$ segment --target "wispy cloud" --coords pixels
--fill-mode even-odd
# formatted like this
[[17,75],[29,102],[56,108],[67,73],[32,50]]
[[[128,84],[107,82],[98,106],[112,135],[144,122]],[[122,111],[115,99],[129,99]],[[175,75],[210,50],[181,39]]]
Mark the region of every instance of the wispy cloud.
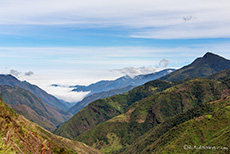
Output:
[[169,60],[165,59],[161,59],[163,60],[160,60],[159,64],[154,67],[152,66],[147,67],[143,66],[138,68],[136,67],[127,67],[120,69],[113,69],[109,71],[113,72],[116,71],[121,73],[125,75],[127,75],[131,77],[134,77],[141,74],[148,74],[153,73],[162,69],[166,68],[168,66],[169,62]]
[[64,1],[60,0],[48,0],[50,1],[42,0],[23,0],[15,2],[14,0],[8,0],[0,3],[0,25],[16,25],[20,24],[29,25],[71,25],[74,27],[120,27],[131,29],[133,33],[128,36],[132,37],[169,39],[170,38],[202,38],[225,37],[230,37],[230,31],[228,27],[230,23],[230,1],[228,0],[195,0],[191,1],[177,0],[125,0],[127,1],[119,0],[86,0],[82,1],[68,0]]
[[132,67],[126,67],[121,69],[117,69],[109,70],[113,72],[113,71],[117,71],[125,75],[127,75],[131,77],[135,77],[136,75],[143,74],[147,74],[155,72],[155,69],[153,67],[149,66],[150,67],[138,67],[140,68]]

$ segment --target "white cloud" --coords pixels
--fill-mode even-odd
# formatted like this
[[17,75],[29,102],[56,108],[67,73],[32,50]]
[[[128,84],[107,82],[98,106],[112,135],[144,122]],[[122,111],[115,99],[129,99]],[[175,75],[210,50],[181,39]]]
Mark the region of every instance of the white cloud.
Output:
[[132,67],[127,67],[120,69],[114,69],[109,71],[117,71],[125,75],[127,75],[131,77],[135,77],[137,75],[143,74],[147,74],[155,72],[156,68],[155,70],[154,68],[150,66],[148,67],[138,67],[140,68]]
[[[30,81],[30,83],[38,85],[41,88],[50,94],[51,94],[59,99],[63,100],[70,103],[75,103],[80,101],[90,93],[90,91],[88,92],[79,92],[71,91],[75,88],[71,88],[68,86],[73,85],[77,84],[76,83],[76,81],[74,79],[66,81],[61,78],[60,79],[56,81],[51,79],[52,80],[40,80],[42,79],[34,80],[29,79],[26,81]],[[57,87],[51,85],[53,84],[53,83],[59,83],[64,86]],[[68,83],[70,84],[67,84]]]
[[49,91],[49,93],[50,93],[59,99],[66,101],[66,102],[75,103],[82,100],[86,95],[90,93],[91,92],[76,92],[72,91],[73,89],[74,88],[64,87],[56,87],[50,86],[45,89]]
[[154,67],[151,66],[147,67],[143,66],[138,68],[136,67],[127,67],[120,69],[113,69],[109,71],[113,72],[116,71],[121,73],[125,75],[127,75],[131,77],[134,77],[141,74],[148,74],[153,73],[157,71],[159,71],[167,67],[169,63],[169,60],[165,59],[161,59],[163,60],[160,60],[159,64]]
[[[12,0],[0,1],[0,25],[15,25],[19,24],[40,25],[69,25],[87,27],[109,27],[120,26],[126,28],[133,29],[134,33],[130,35],[131,37],[154,38],[166,39],[171,38],[195,38],[226,37],[230,37],[230,32],[229,28],[230,20],[230,0],[195,0],[191,1],[179,0],[118,0],[86,0],[82,1],[68,0],[38,0],[22,0],[18,1]],[[191,20],[185,22],[182,18],[192,16]]]

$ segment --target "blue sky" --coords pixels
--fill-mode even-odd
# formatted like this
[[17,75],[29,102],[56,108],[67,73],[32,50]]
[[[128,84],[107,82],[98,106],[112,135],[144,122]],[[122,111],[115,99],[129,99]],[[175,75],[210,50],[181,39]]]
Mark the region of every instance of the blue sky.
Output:
[[[224,0],[132,0],[86,0],[82,1],[70,0],[38,0],[22,0],[18,1],[12,0],[2,0],[0,3],[0,69],[1,73],[10,73],[16,75],[20,79],[36,84],[58,97],[70,101],[75,101],[84,97],[84,92],[77,95],[74,93],[69,94],[69,89],[53,89],[50,84],[57,83],[65,85],[83,84],[87,84],[104,79],[114,79],[125,74],[129,74],[135,70],[133,75],[137,75],[141,73],[149,73],[166,68],[179,68],[190,63],[196,58],[202,56],[208,51],[215,53],[230,59],[230,15],[230,0]],[[163,60],[168,65],[158,65]]]

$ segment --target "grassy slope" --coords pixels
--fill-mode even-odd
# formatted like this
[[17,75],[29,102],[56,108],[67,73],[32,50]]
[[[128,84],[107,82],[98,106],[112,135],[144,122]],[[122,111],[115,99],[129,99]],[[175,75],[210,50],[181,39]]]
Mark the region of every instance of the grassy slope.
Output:
[[[203,112],[203,114],[192,117],[188,117],[189,113],[185,113],[183,117],[179,118],[175,118],[169,122],[175,120],[174,124],[175,126],[165,133],[163,133],[159,138],[154,138],[154,134],[155,135],[160,133],[156,131],[158,130],[154,130],[143,137],[138,142],[142,144],[147,142],[145,140],[151,140],[151,143],[147,144],[143,150],[144,151],[134,152],[134,149],[142,150],[139,146],[137,149],[138,144],[134,147],[130,147],[131,151],[127,151],[124,153],[141,153],[145,154],[150,153],[208,153],[206,154],[215,153],[230,153],[229,149],[220,150],[210,149],[196,150],[198,149],[186,149],[190,144],[193,148],[195,146],[200,147],[198,146],[217,147],[225,147],[229,148],[230,142],[230,97],[217,101],[211,103],[206,105],[206,112]],[[177,122],[186,118],[192,120],[188,120],[180,124]],[[193,116],[199,108],[195,109],[197,110],[192,110]]]
[[57,127],[56,126],[65,121],[71,116],[71,114],[52,107],[43,102],[42,100],[33,94],[28,91],[18,87],[7,86],[5,85],[0,85],[0,91],[4,101],[18,113],[26,117],[26,118],[35,122],[48,130],[53,130]]
[[36,124],[26,119],[22,116],[17,114],[10,108],[4,103],[0,99],[0,153],[16,153],[14,152],[21,153],[39,153],[43,152],[48,153],[77,153],[88,154],[86,153],[94,154],[101,153],[96,150],[82,143],[63,138],[55,135],[42,128]]
[[154,80],[156,81],[149,82],[146,84],[142,86],[140,86],[124,94],[120,95],[113,96],[108,98],[98,100],[93,102],[76,114],[69,120],[55,131],[54,133],[68,138],[74,138],[86,131],[105,121],[110,119],[124,112],[128,106],[129,106],[135,102],[144,98],[151,94],[153,94],[163,90],[173,85],[171,83],[164,81]]
[[[230,94],[224,91],[228,88],[226,84],[218,81],[209,80],[205,79],[195,79],[173,87],[169,88],[166,90],[150,96],[142,100],[137,102],[129,107],[126,113],[118,116],[106,122],[100,124],[76,138],[78,140],[90,145],[94,146],[104,152],[109,153],[119,153],[133,143],[133,141],[148,131],[153,127],[163,122],[169,118],[187,110],[202,103],[207,102],[218,99],[225,93],[228,95]],[[111,142],[111,134],[117,142]],[[227,83],[230,85],[230,82]]]
[[86,97],[81,101],[76,104],[67,111],[71,112],[73,114],[75,114],[92,102],[96,100],[105,98],[116,95],[121,94],[122,94],[129,91],[135,87],[133,86],[129,86],[124,88],[112,90],[98,93],[93,94]]

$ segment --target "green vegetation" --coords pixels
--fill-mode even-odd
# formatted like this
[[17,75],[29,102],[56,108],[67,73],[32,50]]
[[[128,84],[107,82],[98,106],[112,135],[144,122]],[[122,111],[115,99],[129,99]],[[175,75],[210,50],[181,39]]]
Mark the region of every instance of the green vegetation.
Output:
[[[97,148],[108,153],[120,153],[124,150],[130,145],[137,139],[152,128],[157,126],[170,118],[179,114],[185,112],[194,107],[203,104],[201,103],[209,102],[215,100],[220,99],[222,95],[224,90],[230,85],[230,81],[227,85],[225,81],[223,82],[205,79],[194,79],[167,89],[163,91],[149,96],[133,104],[127,108],[126,112],[105,122],[100,124],[93,128],[85,132],[76,138],[76,140],[80,141],[92,146],[93,145]],[[114,145],[109,142],[108,134],[114,133],[120,140],[119,144],[117,144],[117,151],[114,151]]]
[[[210,116],[210,113],[216,112],[218,110],[222,108],[230,105],[230,98],[226,98],[219,101],[217,101],[209,103],[205,103],[191,109],[183,113],[181,113],[171,118],[170,118],[159,125],[151,129],[143,135],[140,137],[130,146],[128,148],[124,153],[131,153],[129,154],[141,153],[141,152],[145,153],[151,152],[151,150],[145,150],[145,152],[143,152],[144,150],[145,149],[155,142],[155,141],[163,139],[163,135],[173,128],[173,129],[177,129],[178,127],[177,126],[183,123],[192,119],[196,119],[197,121],[204,118],[208,120]],[[171,134],[170,132],[170,136],[173,136],[172,132]],[[191,128],[194,129],[193,125]],[[188,128],[185,128],[185,132],[186,130]],[[179,147],[183,147],[183,145]],[[176,135],[177,133],[173,134]],[[182,153],[184,152],[179,152]]]
[[142,99],[150,95],[166,89],[174,84],[166,81],[155,80],[150,82],[149,82],[142,86],[140,86],[126,93],[121,95],[117,95],[107,98],[98,100],[93,102],[76,114],[69,120],[64,124],[54,131],[54,133],[68,138],[72,139],[78,136],[84,132],[94,127],[99,124],[112,118],[124,112],[129,106],[137,101]]
[[[185,135],[190,135],[186,128],[190,131],[194,124],[191,123],[191,120],[199,121],[208,120],[204,122],[220,120],[218,123],[225,122],[224,118],[220,119],[214,114],[220,111],[224,111],[230,109],[226,104],[227,100],[230,95],[230,71],[225,69],[230,68],[230,61],[208,52],[204,57],[197,59],[191,64],[160,79],[165,81],[156,80],[145,84],[132,90],[127,93],[95,101],[81,111],[54,132],[62,135],[85,143],[96,148],[105,153],[169,153],[188,153],[192,151],[177,151],[178,144],[187,139]],[[222,131],[227,137],[216,143],[228,143],[228,131],[226,131],[228,123],[219,127],[220,132],[210,127],[211,131],[219,133],[212,133],[206,134],[203,132],[199,134],[192,133],[190,141],[194,140],[194,144],[201,144],[208,145],[212,142],[217,141],[218,135],[223,137],[221,134]],[[180,133],[167,133],[170,131],[184,124],[192,124],[182,128],[182,135],[177,138]],[[194,126],[198,129],[203,126],[202,124]],[[224,103],[218,103],[221,98]],[[227,112],[225,117],[229,117]],[[203,152],[196,151],[198,154]],[[214,122],[209,125],[215,125]],[[220,71],[221,73],[213,74]],[[206,77],[208,75],[212,76]]]
[[21,154],[22,153],[39,153],[43,152],[46,153],[50,153],[75,154],[75,153],[82,154],[99,154],[100,152],[82,143],[76,141],[72,141],[55,135],[42,128],[36,124],[31,122],[20,115],[16,113],[4,103],[0,99],[0,153],[5,153],[10,154],[17,153]]
[[[147,154],[148,153],[208,153],[206,154],[213,153],[229,153],[230,149],[229,150],[230,140],[230,108],[229,110],[230,102],[230,98],[222,100],[218,101],[213,104],[207,104],[207,108],[206,112],[203,112],[203,115],[196,115],[196,117],[191,118],[185,122],[181,123],[175,123],[175,126],[165,133],[156,139],[153,139],[153,133],[158,133],[155,131],[149,132],[149,134],[145,136],[146,138],[140,142],[141,144],[146,143],[146,140],[150,140],[150,137],[152,142],[144,146],[146,147],[143,150],[138,152],[139,153]],[[188,113],[182,114],[187,118]],[[190,146],[195,149],[189,149],[189,145]],[[181,119],[175,119],[175,121],[179,121]],[[133,150],[128,152],[133,154]],[[134,148],[137,149],[137,143]],[[192,110],[193,114],[196,110]],[[201,150],[197,148],[201,146]],[[197,149],[193,147],[196,145]],[[204,115],[208,113],[210,115]]]
[[118,89],[107,91],[105,91],[93,94],[86,97],[81,101],[76,104],[68,110],[70,112],[74,114],[75,114],[85,107],[90,103],[96,100],[105,98],[116,95],[124,93],[128,91],[129,91],[135,87],[133,86],[129,86],[124,88]]

